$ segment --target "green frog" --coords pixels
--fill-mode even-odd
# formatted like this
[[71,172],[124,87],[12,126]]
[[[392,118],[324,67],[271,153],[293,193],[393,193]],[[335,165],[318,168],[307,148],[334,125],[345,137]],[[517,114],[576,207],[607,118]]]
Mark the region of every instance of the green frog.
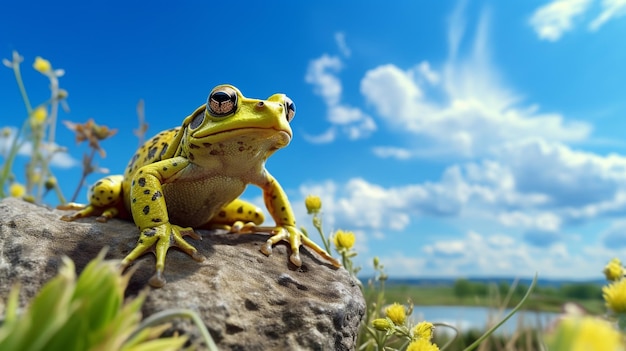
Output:
[[[285,94],[275,94],[264,100],[248,98],[232,85],[220,85],[211,90],[206,103],[185,118],[181,126],[161,132],[141,146],[130,160],[123,175],[109,176],[98,181],[89,189],[89,205],[72,204],[64,208],[80,210],[74,214],[62,216],[63,220],[70,221],[89,216],[98,216],[97,220],[103,222],[114,217],[131,217],[141,232],[136,247],[122,260],[121,265],[125,268],[141,255],[153,249],[156,256],[156,272],[149,282],[153,287],[162,287],[166,282],[163,274],[167,250],[174,245],[198,261],[205,259],[183,236],[199,239],[193,228],[211,228],[224,225],[233,233],[263,232],[272,235],[260,249],[266,255],[271,255],[273,245],[282,240],[288,241],[291,248],[290,262],[301,267],[300,246],[305,245],[339,268],[339,262],[305,235],[297,228],[294,213],[286,195],[279,183],[266,169],[265,162],[275,151],[288,145],[292,137],[290,123],[295,115],[295,105]],[[275,226],[265,227],[259,226],[264,220],[262,211],[252,204],[238,198],[249,183],[262,188],[265,205],[275,222]]]

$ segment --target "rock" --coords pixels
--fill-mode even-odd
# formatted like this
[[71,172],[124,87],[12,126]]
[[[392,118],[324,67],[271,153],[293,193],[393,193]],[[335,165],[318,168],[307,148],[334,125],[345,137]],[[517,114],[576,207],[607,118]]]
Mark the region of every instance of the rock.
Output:
[[[357,283],[343,268],[336,269],[317,256],[302,249],[303,266],[299,268],[289,263],[287,245],[280,243],[275,246],[273,254],[267,257],[258,250],[268,237],[260,234],[241,235],[216,233],[211,231],[199,231],[204,240],[190,240],[207,259],[200,264],[181,252],[172,248],[168,254],[165,273],[168,283],[161,289],[151,289],[143,308],[144,316],[170,308],[189,308],[199,313],[221,350],[354,350],[359,325],[365,311],[365,302]],[[97,223],[93,217],[71,222],[60,221],[59,217],[66,212],[35,205],[8,197],[0,202],[0,300],[5,301],[12,285],[19,281],[21,285],[21,304],[25,304],[47,280],[56,274],[63,255],[70,256],[79,271],[105,247],[109,247],[107,258],[121,259],[133,248],[138,237],[138,231],[132,222],[114,219],[106,223]],[[142,265],[131,279],[127,293],[133,295],[147,287],[147,282],[154,271],[154,256],[148,253],[136,262]],[[187,320],[174,323],[173,330],[197,337],[196,329]]]

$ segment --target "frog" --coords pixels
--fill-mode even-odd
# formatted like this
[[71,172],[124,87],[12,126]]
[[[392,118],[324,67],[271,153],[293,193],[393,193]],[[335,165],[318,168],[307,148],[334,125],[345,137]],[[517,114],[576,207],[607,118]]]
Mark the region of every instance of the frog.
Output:
[[[136,246],[120,261],[121,268],[125,269],[139,257],[151,251],[156,255],[155,272],[148,283],[155,288],[163,287],[166,283],[164,272],[166,255],[170,247],[177,247],[199,263],[205,259],[184,237],[201,239],[195,229],[225,228],[231,233],[253,233],[270,234],[259,250],[267,256],[271,255],[273,246],[282,241],[288,242],[291,250],[289,261],[297,267],[302,267],[301,246],[309,248],[335,267],[341,267],[340,262],[309,238],[296,225],[295,214],[284,190],[266,168],[266,160],[278,150],[287,146],[294,136],[290,124],[295,115],[295,103],[284,94],[275,94],[264,100],[245,97],[235,85],[223,84],[212,89],[206,102],[185,118],[180,126],[160,132],[142,145],[131,158],[123,174],[104,177],[89,188],[87,206],[73,203],[63,207],[77,212],[60,217],[66,221],[73,221],[83,217],[97,216],[96,221],[105,222],[112,218],[132,218],[140,233]],[[239,198],[250,183],[261,188],[265,205],[274,222],[275,226],[262,226],[265,219],[262,210],[251,203]]]

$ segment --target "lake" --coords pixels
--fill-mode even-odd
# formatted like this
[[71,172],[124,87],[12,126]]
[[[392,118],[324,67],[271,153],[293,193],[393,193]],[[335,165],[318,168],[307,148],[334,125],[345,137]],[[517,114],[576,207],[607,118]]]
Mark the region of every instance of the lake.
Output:
[[[415,306],[412,316],[415,322],[426,320],[433,323],[440,322],[450,324],[458,328],[462,331],[466,331],[470,329],[487,330],[487,324],[492,325],[503,319],[511,310],[507,309],[501,314],[496,310],[492,308],[467,306]],[[496,331],[510,336],[519,327],[541,328],[542,329],[554,322],[559,315],[558,313],[539,312],[527,311],[519,311]],[[440,332],[448,329],[443,327],[436,329]]]

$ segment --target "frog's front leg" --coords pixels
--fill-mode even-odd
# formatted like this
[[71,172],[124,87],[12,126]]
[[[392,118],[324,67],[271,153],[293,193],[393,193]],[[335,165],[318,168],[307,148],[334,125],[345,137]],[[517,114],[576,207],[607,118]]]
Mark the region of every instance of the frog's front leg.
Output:
[[205,258],[197,253],[196,249],[184,240],[182,236],[189,235],[196,239],[201,239],[192,229],[170,224],[166,203],[163,194],[162,183],[166,180],[185,168],[189,163],[185,158],[177,157],[147,165],[139,169],[133,178],[130,191],[130,205],[133,218],[141,233],[137,245],[123,260],[121,266],[125,267],[148,250],[153,248],[156,256],[156,272],[149,282],[153,287],[162,287],[166,282],[163,275],[166,253],[171,246],[177,247],[188,254],[197,261],[201,261]]
[[337,267],[341,266],[340,262],[334,258],[328,253],[305,235],[296,227],[295,216],[288,200],[286,194],[276,179],[265,170],[263,173],[264,178],[258,185],[263,189],[265,205],[276,223],[276,227],[256,227],[247,225],[242,228],[242,232],[267,232],[272,235],[260,249],[266,255],[271,255],[273,245],[282,240],[289,242],[292,252],[289,260],[295,265],[299,267],[303,264],[299,253],[301,244],[318,253],[332,264]]

